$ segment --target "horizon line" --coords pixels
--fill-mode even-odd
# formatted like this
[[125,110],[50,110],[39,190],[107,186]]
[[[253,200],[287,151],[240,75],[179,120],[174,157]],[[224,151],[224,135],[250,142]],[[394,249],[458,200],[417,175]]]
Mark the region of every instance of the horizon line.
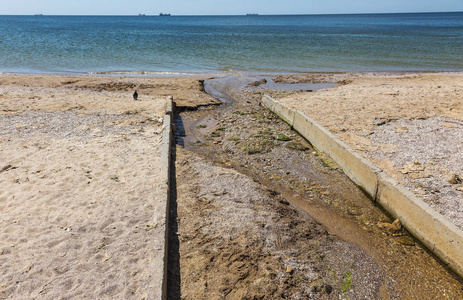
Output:
[[[179,15],[170,13],[170,16],[180,17],[207,16],[247,16],[247,14],[254,14],[251,16],[299,16],[310,15],[314,16],[321,15],[362,15],[395,14],[427,14],[450,13],[463,13],[463,11],[416,11],[412,12],[374,12],[342,13],[298,13],[276,14],[262,14],[258,13],[236,14],[177,14]],[[38,13],[34,14],[0,14],[0,16],[107,16],[111,16],[118,17],[116,16],[126,17],[134,16],[147,17],[159,17],[161,14],[147,14],[143,13],[135,14],[51,14]]]

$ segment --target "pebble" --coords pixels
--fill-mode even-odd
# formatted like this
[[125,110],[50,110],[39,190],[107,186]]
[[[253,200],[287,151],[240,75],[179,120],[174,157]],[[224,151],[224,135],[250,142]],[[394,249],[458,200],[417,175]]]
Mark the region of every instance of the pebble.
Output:
[[395,238],[395,240],[399,243],[403,245],[410,246],[414,246],[415,244],[415,242],[413,238],[406,236],[400,236]]
[[408,133],[409,129],[406,127],[398,126],[400,127],[396,127],[395,130],[396,133]]
[[451,184],[457,184],[462,183],[462,180],[459,175],[455,174],[452,174],[448,179],[447,181]]
[[382,222],[378,222],[377,225],[379,227],[385,229],[394,231],[398,231],[401,230],[402,226],[401,225],[400,220],[396,219],[393,223]]

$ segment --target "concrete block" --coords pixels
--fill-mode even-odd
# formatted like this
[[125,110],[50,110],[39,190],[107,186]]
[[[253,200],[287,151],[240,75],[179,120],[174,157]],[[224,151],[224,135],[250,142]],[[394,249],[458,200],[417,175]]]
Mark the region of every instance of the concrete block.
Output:
[[430,207],[411,192],[384,173],[379,175],[379,184],[377,202],[396,218],[400,220],[404,227],[452,269],[458,274],[463,277],[463,231],[459,230],[456,226]]
[[331,133],[305,114],[301,112],[292,110],[286,107],[279,102],[264,94],[263,100],[263,104],[283,119],[311,143],[314,147],[330,156],[357,185],[358,185],[373,199],[375,198],[377,189],[377,173],[381,172],[380,169],[361,156]]
[[294,121],[295,111],[288,108],[277,101],[273,100],[270,96],[264,95],[263,99],[265,98],[265,102],[263,101],[263,104],[270,110],[276,114],[287,123],[288,123],[291,127]]
[[173,110],[174,112],[173,103],[173,98],[172,96],[168,96],[167,99],[167,103],[165,113],[167,115],[173,116]]
[[350,178],[374,199],[376,194],[377,186],[377,174],[382,170],[358,154],[354,150],[308,116],[301,112],[296,112],[294,119],[293,128],[309,141],[314,147],[330,156],[343,170]]
[[275,102],[271,97],[267,95],[263,95],[262,99],[261,100],[261,104],[268,109],[273,112],[275,112],[274,108],[274,104]]
[[167,285],[168,243],[168,232],[170,192],[170,181],[171,159],[172,131],[173,106],[172,97],[167,100],[166,113],[163,119],[162,141],[161,148],[160,167],[162,176],[160,190],[163,191],[162,201],[165,201],[162,206],[166,209],[163,213],[163,219],[161,219],[159,223],[163,228],[164,232],[163,237],[164,241],[163,245],[164,249],[161,249],[162,253],[159,257],[159,261],[155,261],[155,265],[162,265],[162,273],[161,278],[154,278],[152,279],[158,282],[157,284],[159,291],[154,291],[154,295],[163,295],[159,298],[163,300],[167,298]]

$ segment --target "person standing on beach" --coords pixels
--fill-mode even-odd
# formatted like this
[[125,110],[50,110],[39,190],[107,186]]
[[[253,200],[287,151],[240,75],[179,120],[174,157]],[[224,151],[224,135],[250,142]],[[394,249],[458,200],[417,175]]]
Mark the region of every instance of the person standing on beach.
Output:
[[135,91],[133,95],[134,100],[138,100],[138,94],[136,90]]

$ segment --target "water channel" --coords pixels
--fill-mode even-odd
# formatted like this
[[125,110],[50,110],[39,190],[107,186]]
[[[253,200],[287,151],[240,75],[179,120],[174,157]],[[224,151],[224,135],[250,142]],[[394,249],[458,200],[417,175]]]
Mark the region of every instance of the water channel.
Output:
[[[260,98],[266,90],[295,91],[312,91],[333,86],[335,84],[312,84],[280,85],[271,81],[271,76],[231,76],[207,80],[204,84],[206,92],[223,102],[221,106],[203,107],[193,110],[178,108],[174,120],[177,129],[176,140],[177,148],[184,148],[212,164],[244,174],[273,194],[284,200],[278,200],[306,216],[308,220],[314,220],[326,229],[329,234],[361,249],[364,253],[365,262],[357,261],[350,266],[358,279],[357,283],[372,281],[379,281],[376,293],[361,292],[361,288],[357,287],[359,293],[354,297],[375,297],[381,299],[463,299],[463,286],[461,280],[404,229],[391,229],[393,221],[387,213],[377,206],[324,154],[320,153],[282,121],[260,105]],[[364,264],[369,263],[373,260],[379,275],[367,274]],[[332,294],[327,293],[328,300],[336,297]],[[346,263],[340,257],[339,263]],[[267,79],[259,83],[253,84],[262,79]]]

